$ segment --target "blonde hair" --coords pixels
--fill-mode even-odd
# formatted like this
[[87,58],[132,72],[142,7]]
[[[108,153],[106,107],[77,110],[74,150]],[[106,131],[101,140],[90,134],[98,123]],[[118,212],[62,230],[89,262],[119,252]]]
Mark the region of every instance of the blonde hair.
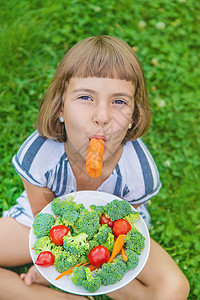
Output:
[[70,49],[63,58],[60,63],[51,82],[46,94],[41,104],[39,111],[37,123],[37,127],[39,134],[45,138],[49,138],[59,142],[65,142],[67,138],[64,123],[61,123],[59,119],[59,114],[62,108],[63,102],[63,95],[66,90],[69,81],[72,77],[85,78],[90,77],[109,78],[113,78],[130,81],[133,83],[136,88],[134,97],[135,105],[132,118],[134,121],[133,128],[128,130],[123,143],[129,140],[133,140],[145,134],[149,128],[151,116],[148,95],[142,68],[140,63],[136,55],[128,44],[119,38],[104,35],[100,36],[89,37],[81,41]]

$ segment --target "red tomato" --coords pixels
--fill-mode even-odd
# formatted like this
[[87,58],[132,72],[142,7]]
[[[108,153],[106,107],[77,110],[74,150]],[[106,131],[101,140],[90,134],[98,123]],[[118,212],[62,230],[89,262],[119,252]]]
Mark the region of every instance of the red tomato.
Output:
[[107,226],[112,228],[114,224],[114,221],[110,221],[112,220],[104,214],[103,214],[100,219],[100,223],[101,225],[103,224],[107,224],[109,225]]
[[52,227],[49,233],[49,236],[52,242],[57,245],[63,245],[63,236],[67,235],[69,231],[70,231],[68,227],[64,225],[57,225]]
[[113,229],[113,233],[116,237],[117,236],[121,234],[125,234],[125,235],[131,230],[131,226],[129,222],[127,220],[123,219],[118,219],[120,220],[116,220],[114,223]]
[[91,265],[95,266],[96,267],[101,267],[103,263],[107,263],[110,258],[110,253],[108,249],[104,246],[103,246],[100,245],[95,247],[89,252],[88,259]]
[[43,267],[48,267],[53,265],[55,260],[55,258],[53,254],[49,251],[45,251],[41,252],[38,256],[36,262],[35,260],[35,264]]

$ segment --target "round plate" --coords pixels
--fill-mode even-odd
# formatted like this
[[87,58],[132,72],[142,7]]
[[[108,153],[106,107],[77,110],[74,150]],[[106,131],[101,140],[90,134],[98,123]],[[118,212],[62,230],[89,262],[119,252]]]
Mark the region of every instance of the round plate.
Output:
[[[68,279],[68,276],[65,276],[58,280],[54,280],[59,274],[53,266],[45,268],[35,265],[43,277],[53,285],[60,289],[70,293],[81,295],[100,295],[109,293],[121,288],[126,285],[134,279],[140,273],[144,266],[148,258],[150,249],[150,239],[149,232],[145,223],[141,216],[140,220],[136,222],[136,226],[139,231],[144,235],[145,239],[145,246],[139,258],[139,262],[136,268],[125,273],[124,277],[120,281],[115,284],[106,286],[101,285],[99,289],[94,293],[90,293],[85,289],[83,287],[74,285],[71,280]],[[78,203],[84,203],[85,208],[89,208],[91,204],[100,205],[105,205],[115,199],[122,200],[122,199],[114,195],[102,192],[96,191],[78,191],[80,192],[71,193],[70,195],[75,196],[74,200]],[[32,259],[35,264],[37,256],[34,249],[34,245],[37,239],[34,233],[33,228],[31,228],[29,239],[29,248]],[[49,213],[54,215],[51,209],[51,202],[40,212],[45,213]],[[70,194],[58,197],[63,201]],[[134,211],[135,209],[131,206]]]

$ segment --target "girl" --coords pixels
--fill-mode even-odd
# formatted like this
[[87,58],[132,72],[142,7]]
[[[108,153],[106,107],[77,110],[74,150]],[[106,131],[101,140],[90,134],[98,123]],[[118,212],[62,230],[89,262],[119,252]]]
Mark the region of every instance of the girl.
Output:
[[[157,168],[148,150],[139,138],[148,131],[150,120],[150,111],[147,92],[141,66],[136,56],[128,45],[118,38],[106,36],[98,36],[88,38],[78,43],[65,55],[56,72],[40,108],[37,123],[37,130],[26,140],[12,160],[13,165],[21,177],[26,191],[17,199],[17,204],[4,214],[0,222],[0,232],[1,240],[0,249],[1,279],[0,283],[1,299],[5,300],[10,299],[81,299],[85,297],[68,294],[47,288],[48,283],[44,280],[33,266],[27,273],[20,276],[4,268],[27,264],[31,262],[28,246],[28,240],[29,230],[36,214],[54,198],[68,193],[74,190],[96,190],[111,193],[129,201],[141,214],[149,225],[149,216],[145,202],[159,192],[160,184]],[[189,288],[188,281],[171,258],[155,241],[151,240],[151,246],[150,255],[144,268],[137,278],[123,288],[109,294],[112,299],[164,299],[182,300],[187,299]],[[101,175],[95,178],[90,177],[86,171],[86,155],[91,138],[103,139],[105,143],[103,158],[103,169]]]

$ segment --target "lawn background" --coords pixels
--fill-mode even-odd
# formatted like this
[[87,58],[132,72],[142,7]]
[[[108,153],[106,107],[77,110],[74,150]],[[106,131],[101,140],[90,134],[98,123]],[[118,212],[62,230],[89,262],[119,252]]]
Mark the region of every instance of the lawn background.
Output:
[[199,239],[200,227],[200,203],[199,196],[200,192],[199,175],[200,164],[199,157],[200,142],[199,138],[200,126],[200,73],[199,69],[200,51],[200,2],[195,0],[177,0],[172,1],[156,0],[152,1],[142,0],[138,1],[120,0],[88,1],[65,0],[57,1],[50,0],[42,1],[32,0],[10,1],[2,0],[0,12],[0,81],[1,85],[0,96],[0,126],[1,134],[0,155],[1,159],[0,172],[0,210],[6,210],[12,205],[23,190],[23,184],[11,165],[11,159],[27,136],[32,132],[37,116],[38,108],[58,64],[66,51],[83,38],[93,35],[106,34],[117,36],[123,39],[131,45],[140,59],[144,70],[153,112],[152,125],[147,135],[143,138],[154,158],[158,167],[162,183],[162,188],[159,194],[153,198],[149,207],[152,218],[152,223],[150,231],[151,236],[166,249],[189,279],[191,290],[189,299],[195,300],[200,299],[200,275],[199,271],[200,261],[200,243]]

